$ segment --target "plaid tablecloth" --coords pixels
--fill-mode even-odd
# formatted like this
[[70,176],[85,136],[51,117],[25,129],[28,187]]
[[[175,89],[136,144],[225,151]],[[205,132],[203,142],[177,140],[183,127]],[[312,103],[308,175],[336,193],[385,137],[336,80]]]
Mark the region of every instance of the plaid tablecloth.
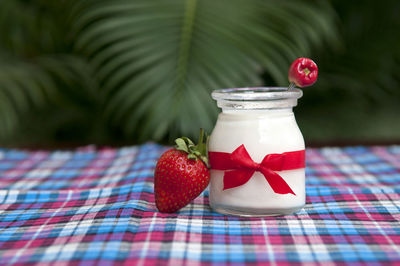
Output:
[[107,148],[84,147],[71,151],[28,151],[0,149],[0,264],[54,264],[89,265],[98,264],[157,265],[242,264],[246,263],[280,265],[317,264],[378,265],[400,265],[400,146],[307,149],[307,204],[303,210],[291,216],[259,218],[244,218],[224,216],[213,212],[208,205],[208,191],[204,192],[199,198],[176,214],[163,214],[156,211],[153,193],[153,170],[157,159],[166,148],[150,143],[140,146],[115,149]]

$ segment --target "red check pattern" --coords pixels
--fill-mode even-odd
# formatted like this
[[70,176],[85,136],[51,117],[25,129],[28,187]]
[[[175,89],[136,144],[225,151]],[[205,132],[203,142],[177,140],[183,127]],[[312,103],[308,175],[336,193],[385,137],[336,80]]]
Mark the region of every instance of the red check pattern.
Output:
[[207,190],[192,203],[174,214],[164,214],[157,212],[154,202],[153,185],[153,171],[157,160],[166,147],[149,143],[139,146],[119,148],[105,148],[85,147],[68,151],[30,151],[7,149],[0,149],[0,264],[81,265],[108,264],[141,265],[241,265],[245,264],[274,265],[400,265],[400,146],[358,147],[306,149],[307,196],[307,205],[298,213],[289,216],[256,218],[243,218],[220,215],[209,208]]

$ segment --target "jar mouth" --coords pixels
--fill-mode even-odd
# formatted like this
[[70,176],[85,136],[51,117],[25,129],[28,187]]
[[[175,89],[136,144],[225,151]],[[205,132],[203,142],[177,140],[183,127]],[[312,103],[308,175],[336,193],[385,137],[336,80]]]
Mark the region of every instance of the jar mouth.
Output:
[[294,89],[288,90],[288,88],[282,87],[248,87],[244,88],[236,88],[218,89],[213,91],[211,95],[213,99],[217,100],[221,99],[228,100],[267,100],[282,99],[291,98],[298,99],[302,97],[302,90],[296,88]]
[[284,87],[247,87],[245,88],[231,88],[214,90],[211,95],[217,102],[218,107],[225,109],[269,109],[290,108],[297,105],[297,99],[301,98],[303,94],[302,90],[296,88],[290,90]]

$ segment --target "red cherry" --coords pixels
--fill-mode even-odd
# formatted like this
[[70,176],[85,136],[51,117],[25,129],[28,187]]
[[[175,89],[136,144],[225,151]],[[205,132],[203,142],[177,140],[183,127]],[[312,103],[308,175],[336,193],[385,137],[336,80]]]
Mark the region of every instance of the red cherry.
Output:
[[301,87],[305,87],[313,85],[316,82],[318,74],[318,68],[315,62],[311,59],[302,57],[295,60],[291,65],[289,69],[289,75],[288,73],[289,81],[296,84],[296,86]]

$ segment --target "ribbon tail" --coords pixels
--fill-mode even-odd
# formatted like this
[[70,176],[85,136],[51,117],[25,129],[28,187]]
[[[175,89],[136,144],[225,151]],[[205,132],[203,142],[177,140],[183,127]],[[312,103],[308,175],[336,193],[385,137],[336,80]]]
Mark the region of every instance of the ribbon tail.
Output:
[[240,169],[241,170],[237,170],[225,171],[223,179],[223,190],[224,190],[240,186],[248,182],[248,181],[254,173],[255,172],[254,170]]
[[265,178],[275,193],[282,194],[291,194],[296,195],[290,187],[282,177],[278,174],[271,170],[267,168],[262,167],[261,170]]
[[301,150],[297,151],[287,152],[280,154],[270,154],[266,155],[261,163],[261,165],[269,169],[274,171],[291,170],[295,169],[304,168],[305,166],[305,150]]

